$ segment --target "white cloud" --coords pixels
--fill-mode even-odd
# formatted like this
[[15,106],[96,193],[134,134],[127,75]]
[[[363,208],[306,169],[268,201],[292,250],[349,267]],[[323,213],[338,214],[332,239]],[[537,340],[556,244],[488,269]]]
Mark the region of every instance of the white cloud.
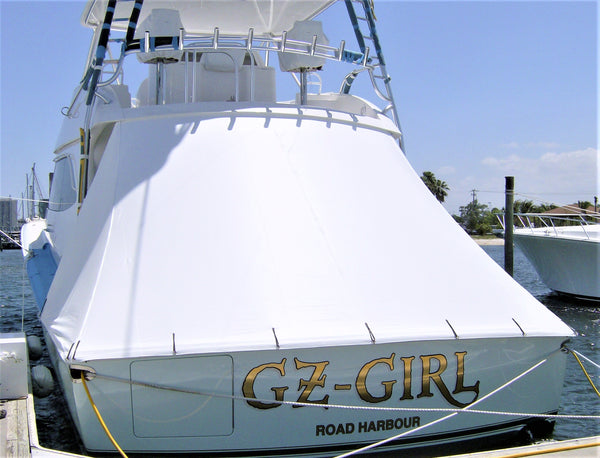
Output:
[[597,168],[599,153],[597,149],[591,147],[586,149],[560,153],[548,152],[536,158],[526,157],[515,154],[505,157],[500,158],[494,157],[486,157],[481,161],[483,165],[490,167],[496,167],[503,171],[513,171],[517,173],[525,173],[529,175],[535,175],[541,172],[551,172],[565,178],[582,175],[589,175],[588,178],[592,178]]
[[515,179],[515,190],[534,195],[546,196],[543,200],[567,203],[574,199],[589,199],[594,195],[598,195],[598,165],[599,153],[597,149],[589,147],[585,149],[558,153],[554,152],[549,152],[536,157],[527,157],[514,154],[504,158],[492,157],[487,157],[480,162],[488,169],[485,175],[494,174],[513,175]]
[[522,159],[518,155],[514,154],[504,158],[487,157],[482,160],[481,163],[486,166],[499,168],[503,170],[512,170],[518,168],[522,165]]
[[471,201],[473,189],[477,190],[476,196],[481,203],[500,208],[504,206],[504,188],[506,176],[514,176],[516,198],[532,200],[536,203],[554,203],[559,205],[571,203],[581,200],[593,201],[593,197],[600,195],[600,179],[598,167],[600,162],[599,151],[592,147],[578,150],[559,152],[548,152],[534,156],[514,153],[507,156],[499,155],[485,157],[479,164],[464,170],[458,168],[453,180],[448,181],[451,189],[444,206],[452,213],[457,213],[458,207]]

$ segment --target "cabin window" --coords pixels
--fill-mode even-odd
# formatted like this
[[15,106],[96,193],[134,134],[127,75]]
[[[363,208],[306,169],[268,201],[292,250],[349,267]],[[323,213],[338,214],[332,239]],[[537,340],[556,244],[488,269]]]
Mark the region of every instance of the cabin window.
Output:
[[62,211],[66,210],[76,203],[77,199],[77,194],[71,158],[68,155],[56,160],[50,195],[49,209],[53,211]]

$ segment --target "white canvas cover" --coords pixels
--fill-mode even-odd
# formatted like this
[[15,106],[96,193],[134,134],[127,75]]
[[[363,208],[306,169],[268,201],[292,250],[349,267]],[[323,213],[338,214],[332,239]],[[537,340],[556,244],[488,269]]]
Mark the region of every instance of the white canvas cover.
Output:
[[[157,0],[145,0],[139,17],[138,24],[142,23],[149,14],[151,10],[161,8],[178,10],[185,30],[187,34],[213,33],[215,27],[219,27],[223,33],[241,35],[246,35],[250,27],[254,28],[254,35],[259,36],[280,35],[282,31],[292,29],[294,22],[312,18],[336,0],[189,0],[179,1]],[[102,24],[105,15],[107,0],[92,0],[87,5],[81,18],[82,25],[95,28]],[[112,24],[112,28],[116,30],[127,30],[130,14],[134,4],[132,0],[124,1],[117,1],[117,6]]]
[[[41,318],[64,356],[75,343],[78,359],[171,354],[174,334],[178,352],[197,353],[276,348],[276,337],[281,348],[371,343],[368,326],[377,342],[444,339],[469,338],[573,335],[571,330],[513,280],[472,241],[428,191],[400,151],[394,138],[377,130],[358,128],[349,115],[329,112],[329,120],[309,120],[310,115],[324,113],[305,109],[303,121],[295,119],[296,109],[271,109],[291,119],[276,116],[199,118],[161,117],[117,123],[81,213],[72,243],[65,252]],[[390,122],[361,117],[361,121],[394,129]]]

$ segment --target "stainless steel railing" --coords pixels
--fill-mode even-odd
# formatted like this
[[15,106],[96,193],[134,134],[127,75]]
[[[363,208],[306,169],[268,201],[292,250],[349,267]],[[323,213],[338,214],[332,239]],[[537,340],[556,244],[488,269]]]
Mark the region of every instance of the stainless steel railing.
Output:
[[[393,98],[379,90],[374,72],[380,66],[376,60],[374,65],[369,57],[369,47],[365,48],[365,53],[348,50],[343,39],[337,47],[329,45],[318,43],[315,36],[310,42],[290,39],[284,31],[280,37],[255,37],[254,30],[250,28],[247,35],[227,35],[220,32],[219,28],[215,28],[212,34],[194,35],[186,35],[182,29],[177,40],[178,46],[168,45],[155,46],[152,51],[181,51],[185,57],[190,53],[197,55],[207,51],[213,52],[220,51],[225,54],[229,51],[246,50],[254,60],[254,53],[261,53],[264,57],[264,64],[268,67],[271,53],[289,53],[317,57],[331,61],[344,62],[350,65],[352,69],[342,81],[353,81],[357,75],[366,71],[369,75],[375,95],[387,104],[385,108],[381,109],[381,113],[387,115],[392,112]],[[118,79],[124,80],[123,64],[125,59],[130,55],[149,52],[148,39],[138,46],[143,49],[126,49],[124,38],[114,38],[109,40],[109,47],[116,47],[120,53],[118,59],[114,59],[111,55],[104,61],[101,76],[96,87],[108,86]],[[70,117],[74,115],[74,109],[78,99],[85,90],[86,83],[84,79],[79,85],[69,106],[62,110],[64,115]],[[185,102],[195,101],[195,96],[186,93]],[[239,87],[239,76],[237,71],[235,77],[237,87]],[[255,83],[252,79],[250,88],[253,93]],[[184,90],[188,90],[187,80]],[[240,96],[236,93],[236,100]],[[193,85],[189,87],[193,90]]]
[[[591,212],[593,213],[579,213],[575,214],[571,213],[559,214],[529,213],[514,213],[514,225],[515,229],[529,229],[532,234],[540,231],[540,229],[548,229],[547,234],[557,236],[564,235],[568,235],[569,228],[577,228],[588,239],[596,239],[600,238],[600,231],[591,231],[591,228],[600,224],[600,214]],[[504,230],[506,224],[503,214],[496,214],[497,218]]]

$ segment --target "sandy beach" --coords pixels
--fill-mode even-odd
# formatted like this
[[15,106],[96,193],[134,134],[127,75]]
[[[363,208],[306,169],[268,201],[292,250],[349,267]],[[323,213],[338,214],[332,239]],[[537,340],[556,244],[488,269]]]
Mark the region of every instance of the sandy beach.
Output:
[[493,238],[481,238],[473,237],[473,239],[477,244],[481,246],[494,245],[504,245],[504,239],[502,238],[497,237]]

